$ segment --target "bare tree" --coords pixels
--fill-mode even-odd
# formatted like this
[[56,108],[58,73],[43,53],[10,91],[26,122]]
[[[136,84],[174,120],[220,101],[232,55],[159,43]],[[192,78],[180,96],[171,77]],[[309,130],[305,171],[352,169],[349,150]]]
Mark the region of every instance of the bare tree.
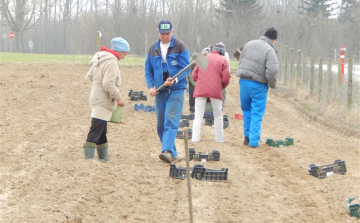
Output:
[[[360,57],[360,27],[359,0],[342,0],[339,17],[335,18],[328,18],[326,13],[315,13],[309,16],[305,9],[315,9],[328,10],[324,0],[311,1],[307,0],[176,0],[27,0],[0,0],[2,23],[15,32],[16,46],[19,52],[23,51],[21,46],[26,44],[25,39],[30,38],[34,41],[34,51],[49,53],[92,53],[95,49],[94,36],[97,31],[102,32],[101,42],[107,45],[113,36],[122,36],[130,42],[132,53],[142,55],[150,43],[158,38],[156,31],[157,23],[162,19],[170,19],[176,31],[175,36],[184,41],[192,52],[196,50],[197,37],[201,36],[200,48],[222,40],[230,54],[233,49],[240,47],[248,41],[257,38],[264,33],[266,28],[273,26],[279,30],[279,42],[292,47],[309,53],[313,52],[322,57],[329,57],[339,46],[344,45],[348,50],[349,55]],[[318,5],[304,4],[317,1]],[[300,7],[304,8],[301,12]]]
[[23,46],[22,48],[23,38],[23,33],[27,30],[33,27],[39,20],[41,16],[41,11],[37,10],[40,8],[41,2],[36,0],[33,1],[19,0],[12,1],[8,0],[0,0],[1,6],[1,13],[6,20],[7,24],[15,34],[15,49],[19,52],[23,52]]

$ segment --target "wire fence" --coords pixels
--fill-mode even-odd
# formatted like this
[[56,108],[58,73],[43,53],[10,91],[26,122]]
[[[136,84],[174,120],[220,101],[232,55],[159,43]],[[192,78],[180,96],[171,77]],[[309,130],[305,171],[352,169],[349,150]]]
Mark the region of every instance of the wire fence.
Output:
[[277,44],[278,55],[279,59],[279,83],[285,87],[294,91],[300,91],[305,92],[305,94],[324,106],[331,105],[337,103],[348,111],[355,111],[360,112],[360,65],[355,65],[353,57],[351,58],[335,61],[331,58],[318,58],[314,55],[308,55],[300,50],[295,51],[294,48]]

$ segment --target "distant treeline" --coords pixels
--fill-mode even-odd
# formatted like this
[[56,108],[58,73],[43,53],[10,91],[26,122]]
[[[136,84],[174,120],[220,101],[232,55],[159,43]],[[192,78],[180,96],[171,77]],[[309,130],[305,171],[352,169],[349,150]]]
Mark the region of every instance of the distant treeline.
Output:
[[[113,37],[120,36],[128,40],[130,44],[132,54],[145,55],[150,44],[158,38],[156,31],[158,22],[162,19],[170,19],[174,25],[175,35],[186,43],[192,53],[198,51],[197,44],[201,47],[220,41],[224,42],[230,55],[235,51],[236,47],[240,47],[250,40],[259,38],[270,27],[275,27],[278,31],[278,40],[287,45],[306,51],[309,55],[313,53],[324,58],[332,57],[335,49],[339,49],[343,45],[348,49],[347,54],[355,58],[360,58],[360,2],[355,0],[342,1],[337,17],[331,18],[324,11],[314,11],[315,6],[305,5],[303,0],[290,1],[274,0],[201,0],[180,1],[176,0],[65,0],[47,0],[41,1],[34,0],[30,1],[0,1],[1,15],[0,20],[2,36],[0,50],[4,52],[15,52],[51,54],[91,54],[98,50],[95,36],[101,33],[100,44],[109,46],[109,42]],[[10,31],[15,32],[15,36],[11,41],[7,36]],[[347,6],[351,4],[351,9]]]

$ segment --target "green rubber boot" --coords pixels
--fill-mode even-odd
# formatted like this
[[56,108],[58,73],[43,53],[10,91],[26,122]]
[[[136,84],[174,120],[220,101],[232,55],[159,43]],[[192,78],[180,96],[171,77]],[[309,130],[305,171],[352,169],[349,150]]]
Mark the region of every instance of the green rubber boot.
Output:
[[84,151],[85,157],[85,159],[94,159],[94,156],[96,144],[91,142],[87,142],[83,144]]
[[99,159],[99,161],[104,163],[109,161],[108,154],[108,143],[103,143],[105,144],[98,145],[96,146]]

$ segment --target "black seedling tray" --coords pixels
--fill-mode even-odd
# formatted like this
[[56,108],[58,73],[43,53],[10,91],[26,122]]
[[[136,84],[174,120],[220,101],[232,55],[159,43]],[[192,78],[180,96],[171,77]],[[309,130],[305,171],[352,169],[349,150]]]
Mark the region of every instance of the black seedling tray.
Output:
[[189,120],[183,119],[185,120],[180,121],[179,127],[189,127],[190,125],[190,124]]
[[131,90],[130,89],[128,95],[131,99],[131,101],[147,100],[147,96],[143,95],[143,91],[138,92]]
[[220,151],[216,150],[213,150],[210,154],[206,154],[202,152],[200,152],[196,154],[196,152],[194,148],[189,148],[189,161],[193,160],[198,161],[202,161],[204,158],[207,161],[220,161]]
[[[184,131],[177,131],[177,133],[176,138],[180,139],[184,139]],[[188,133],[188,139],[191,139],[192,137],[192,129],[187,129]]]
[[[204,165],[200,164],[196,164],[191,168],[190,169],[190,176],[198,180],[211,181],[218,181],[227,180],[228,172],[228,168],[223,167],[221,170],[214,170],[205,168]],[[175,164],[170,164],[170,171],[169,176],[176,179],[185,179],[186,177],[186,168],[182,167],[177,168]]]
[[277,147],[281,146],[285,146],[294,145],[293,138],[288,137],[286,138],[284,139],[286,140],[273,140],[269,138],[264,142],[270,146]]
[[320,179],[325,178],[327,175],[327,173],[331,173],[331,172],[340,174],[344,175],[346,172],[346,170],[345,161],[339,160],[335,160],[333,164],[324,165],[320,166],[316,166],[315,164],[310,164],[308,167],[309,174]]
[[184,115],[182,113],[181,118],[181,119],[192,120],[194,120],[194,114]]

